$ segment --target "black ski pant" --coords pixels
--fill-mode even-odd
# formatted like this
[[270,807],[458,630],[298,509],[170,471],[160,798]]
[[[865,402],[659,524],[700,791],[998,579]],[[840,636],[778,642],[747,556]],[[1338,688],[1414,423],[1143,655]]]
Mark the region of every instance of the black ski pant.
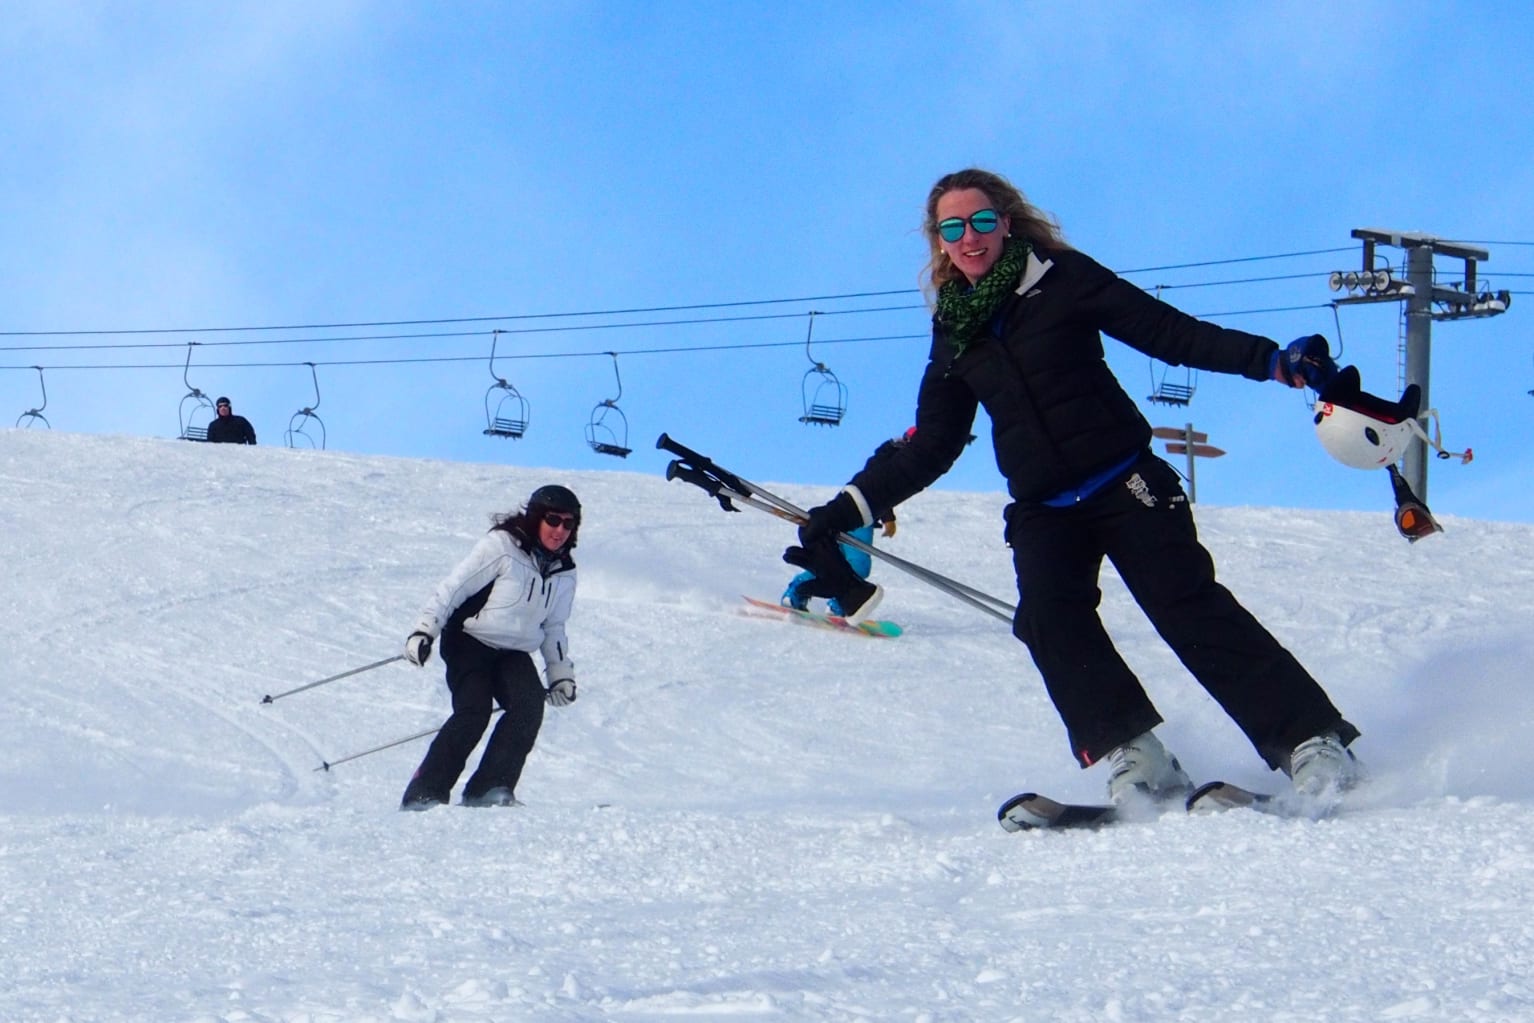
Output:
[[448,801],[453,787],[490,722],[494,703],[505,709],[491,734],[478,766],[465,785],[462,798],[472,801],[499,787],[514,793],[526,760],[533,747],[542,725],[546,692],[530,654],[526,652],[494,649],[461,632],[444,639],[442,653],[447,666],[446,679],[452,698],[452,714],[438,732],[405,792],[405,803],[422,797]]
[[1084,501],[1064,507],[1017,503],[1009,507],[1007,537],[1012,549],[1020,596],[1013,633],[1027,645],[1067,730],[1073,753],[1083,768],[1163,721],[1139,681],[1118,653],[1099,616],[1099,574],[1104,556],[1112,563],[1129,592],[1182,663],[1239,726],[1271,768],[1287,770],[1288,755],[1302,740],[1335,731],[1346,745],[1359,731],[1342,717],[1315,679],[1216,579],[1212,558],[1198,541],[1192,513],[1175,470],[1147,450],[1123,480],[1108,485]]

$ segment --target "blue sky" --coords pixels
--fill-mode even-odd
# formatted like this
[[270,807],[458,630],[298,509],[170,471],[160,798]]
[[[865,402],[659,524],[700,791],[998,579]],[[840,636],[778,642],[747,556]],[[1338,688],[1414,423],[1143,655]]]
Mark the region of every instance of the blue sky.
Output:
[[[5,3],[0,21],[0,224],[0,425],[39,405],[39,364],[55,430],[174,437],[187,387],[231,396],[265,443],[281,444],[297,410],[313,407],[332,450],[575,469],[665,470],[654,439],[663,430],[753,479],[840,484],[881,440],[909,425],[928,323],[917,286],[921,202],[937,176],[973,164],[1008,174],[1085,252],[1192,313],[1281,340],[1321,331],[1380,395],[1397,391],[1397,306],[1331,308],[1326,273],[1360,264],[1354,227],[1425,233],[1487,247],[1480,281],[1515,296],[1507,316],[1434,325],[1432,392],[1448,447],[1475,449],[1474,463],[1433,462],[1428,501],[1440,516],[1534,521],[1525,490],[1534,462],[1524,438],[1534,407],[1534,335],[1524,326],[1534,275],[1534,147],[1523,107],[1534,16],[1520,5],[1408,3],[1341,13],[1325,4],[746,3]],[[1275,386],[1158,366],[1110,340],[1110,359],[1132,396],[1147,396],[1159,379],[1196,387],[1186,410],[1141,403],[1155,425],[1193,424],[1229,455],[1198,465],[1203,503],[1389,510],[1387,479],[1336,464],[1315,443],[1304,398]],[[841,427],[802,426],[803,382],[819,361],[848,389]],[[499,375],[530,402],[527,435],[516,441],[484,437],[485,397]],[[615,396],[634,454],[620,461],[587,448],[587,423]],[[940,484],[971,491],[1001,486],[983,439]],[[493,329],[502,329],[494,375],[488,362]]]

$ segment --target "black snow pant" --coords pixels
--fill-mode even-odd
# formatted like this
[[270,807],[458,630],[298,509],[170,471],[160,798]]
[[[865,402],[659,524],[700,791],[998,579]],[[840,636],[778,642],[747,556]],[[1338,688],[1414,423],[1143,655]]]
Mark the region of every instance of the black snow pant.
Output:
[[1087,768],[1116,747],[1158,725],[1162,719],[1137,678],[1118,653],[1099,616],[1101,562],[1106,555],[1140,607],[1183,664],[1238,725],[1271,768],[1287,770],[1288,755],[1302,740],[1334,731],[1346,745],[1359,731],[1342,717],[1315,679],[1215,578],[1213,560],[1198,540],[1192,514],[1175,469],[1147,451],[1123,478],[1073,506],[1059,507],[1017,503],[1008,508],[1007,540],[1012,548],[1020,598],[1013,633],[1027,645],[1067,731],[1073,754]]
[[504,708],[477,767],[465,785],[462,798],[472,801],[499,787],[513,793],[541,728],[546,694],[531,656],[527,652],[493,649],[462,632],[445,633],[442,648],[453,711],[434,739],[405,792],[403,803],[427,798],[447,803],[452,789],[489,724],[495,703]]

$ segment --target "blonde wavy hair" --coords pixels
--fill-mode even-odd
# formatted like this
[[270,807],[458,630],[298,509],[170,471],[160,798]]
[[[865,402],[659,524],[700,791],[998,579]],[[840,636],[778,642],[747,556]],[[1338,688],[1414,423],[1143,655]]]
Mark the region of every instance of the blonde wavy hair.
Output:
[[945,284],[962,276],[942,249],[937,224],[936,208],[941,197],[952,190],[977,189],[986,195],[992,207],[1010,219],[1009,237],[1026,241],[1036,246],[1069,248],[1055,218],[1033,206],[1013,184],[1001,175],[977,168],[969,168],[945,175],[933,185],[926,202],[922,231],[929,245],[929,258],[920,275],[926,280],[922,287],[929,301],[934,301],[938,290]]

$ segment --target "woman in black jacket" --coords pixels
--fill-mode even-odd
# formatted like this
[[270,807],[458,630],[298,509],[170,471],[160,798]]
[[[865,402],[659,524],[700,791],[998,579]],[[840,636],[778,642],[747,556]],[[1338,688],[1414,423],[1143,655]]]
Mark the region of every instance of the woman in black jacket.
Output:
[[1238,724],[1270,767],[1290,773],[1297,791],[1323,813],[1359,775],[1348,745],[1358,734],[1301,664],[1216,580],[1212,560],[1200,543],[1177,472],[1150,451],[1151,429],[1104,360],[1102,333],[1166,363],[1319,389],[1336,369],[1323,338],[1314,335],[1289,345],[1197,320],[1145,293],[1065,243],[1056,225],[1002,176],[974,168],[945,176],[930,191],[923,225],[932,252],[927,270],[934,299],[932,348],[918,391],[915,436],[895,456],[869,463],[833,501],[814,509],[799,533],[803,544],[869,523],[872,509],[896,506],[943,475],[962,451],[979,405],[990,415],[996,460],[1010,491],[1005,527],[1020,591],[1013,633],[1027,645],[1066,728],[1074,756],[1082,767],[1110,760],[1109,795],[1116,802],[1147,796],[1159,800],[1187,794],[1190,779],[1151,731],[1162,719],[1099,620],[1101,559],[1110,559],[1133,597],[1187,668]]

